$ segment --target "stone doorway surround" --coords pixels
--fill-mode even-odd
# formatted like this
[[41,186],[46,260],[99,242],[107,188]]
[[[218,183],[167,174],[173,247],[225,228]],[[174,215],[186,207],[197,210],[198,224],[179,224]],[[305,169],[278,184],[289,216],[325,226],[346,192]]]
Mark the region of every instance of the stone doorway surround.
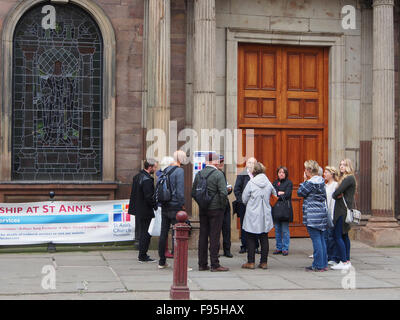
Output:
[[[328,107],[328,124],[329,128],[328,137],[329,145],[328,147],[329,163],[338,163],[345,155],[345,120],[344,116],[345,94],[345,37],[344,33],[311,33],[268,31],[238,28],[226,28],[226,104],[225,113],[226,127],[232,131],[238,128],[238,94],[237,90],[238,84],[238,42],[248,43],[305,46],[321,46],[330,48],[329,55],[329,77],[328,84],[329,88]],[[226,165],[227,181],[236,181],[237,168],[235,164]],[[232,228],[232,233],[236,235],[238,231]]]
[[[338,163],[345,155],[345,127],[344,108],[345,92],[344,88],[345,80],[345,45],[343,33],[311,33],[289,32],[277,32],[232,28],[226,28],[226,35],[226,120],[227,128],[231,130],[237,129],[237,116],[238,98],[237,94],[238,76],[238,42],[247,43],[307,46],[321,46],[330,48],[329,57],[329,91],[328,106],[329,130],[328,137],[329,145],[328,149],[329,159],[329,163]],[[235,177],[237,167],[233,164],[228,166],[227,170],[231,179]]]
[[[103,75],[103,178],[102,182],[115,183],[115,57],[116,43],[114,30],[111,23],[101,7],[91,0],[52,0],[51,3],[60,4],[75,4],[90,13],[98,25],[103,39],[104,54]],[[1,62],[2,70],[1,100],[0,117],[0,181],[5,182],[11,181],[11,130],[12,102],[13,38],[15,28],[21,17],[32,7],[46,1],[44,0],[28,0],[18,2],[8,15],[4,23],[2,32],[1,41],[2,58]]]

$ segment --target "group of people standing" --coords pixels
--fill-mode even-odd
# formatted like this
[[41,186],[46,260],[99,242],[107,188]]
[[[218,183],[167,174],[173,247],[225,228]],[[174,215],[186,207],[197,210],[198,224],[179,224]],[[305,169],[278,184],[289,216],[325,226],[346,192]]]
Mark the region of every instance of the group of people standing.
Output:
[[[233,211],[240,218],[241,232],[241,244],[240,253],[247,253],[247,261],[241,268],[256,269],[256,253],[261,253],[258,268],[267,269],[269,246],[268,233],[275,227],[276,248],[272,254],[289,255],[290,238],[289,223],[293,221],[292,195],[293,185],[289,178],[288,168],[282,166],[277,169],[277,177],[272,184],[266,174],[264,165],[252,157],[247,160],[245,169],[238,174],[234,188],[228,184],[223,168],[224,156],[211,152],[206,158],[206,166],[195,177],[192,187],[192,196],[199,205],[200,232],[198,246],[198,263],[200,271],[210,270],[217,273],[230,270],[219,263],[220,238],[222,233],[224,257],[234,257],[230,251],[230,231],[231,213],[228,195],[233,191],[236,199],[233,203]],[[356,184],[353,167],[349,158],[340,161],[339,172],[333,167],[326,167],[322,177],[322,170],[316,161],[310,159],[304,163],[304,182],[300,184],[297,192],[298,196],[303,197],[303,222],[307,229],[313,244],[313,265],[305,269],[308,271],[327,271],[330,264],[332,269],[345,269],[350,267],[350,241],[348,235],[351,226],[345,222],[347,209],[353,207]],[[162,209],[161,231],[158,248],[160,269],[168,267],[166,258],[173,256],[168,251],[168,234],[170,227],[176,223],[176,213],[184,209],[185,199],[184,194],[185,186],[183,165],[187,161],[185,152],[179,150],[174,153],[174,158],[164,158],[158,171],[158,163],[153,160],[145,160],[143,169],[133,179],[129,209],[129,213],[135,215],[139,242],[139,254],[138,258],[140,262],[151,262],[156,261],[147,255],[151,237],[147,231],[156,209],[161,205]],[[155,172],[159,180],[161,175],[167,175],[171,197],[169,201],[160,204],[157,200],[153,175]],[[204,189],[207,194],[207,206],[201,205],[197,199],[199,194]],[[270,206],[271,195],[277,196],[277,201],[274,206]],[[210,267],[208,263],[208,253],[210,257]]]
[[319,173],[320,167],[316,161],[310,160],[305,162],[304,181],[298,188],[297,195],[304,198],[303,205],[303,223],[307,228],[309,234],[313,244],[313,264],[305,269],[311,271],[321,272],[329,270],[328,264],[332,269],[339,270],[348,269],[351,267],[350,256],[350,240],[348,234],[351,226],[346,222],[347,208],[353,208],[356,189],[356,181],[351,160],[347,159],[343,159],[340,163],[338,172],[336,168],[330,166],[326,167],[323,176]]
[[[350,256],[350,240],[348,234],[351,226],[346,222],[347,208],[353,208],[356,189],[356,182],[353,166],[350,159],[344,159],[340,162],[339,171],[334,166],[327,166],[324,171],[315,160],[309,160],[304,163],[304,181],[300,185],[297,191],[297,195],[303,198],[303,223],[306,227],[313,244],[313,263],[305,270],[320,272],[329,270],[328,265],[335,270],[347,269],[351,267]],[[239,215],[242,228],[241,233],[241,253],[248,251],[248,262],[241,267],[254,269],[254,251],[257,252],[258,242],[266,249],[261,250],[260,266],[266,263],[265,251],[268,251],[268,232],[275,226],[276,249],[272,251],[274,255],[281,254],[286,257],[289,253],[290,238],[289,223],[293,221],[292,193],[293,184],[289,177],[288,169],[282,166],[277,169],[277,179],[271,184],[265,174],[265,168],[253,158],[249,158],[246,164],[246,169],[239,175],[234,188],[236,199],[234,203],[235,212]],[[271,193],[277,196],[278,200],[272,208],[269,202]],[[252,182],[249,188],[247,187],[248,181]],[[253,226],[248,224],[254,222]]]
[[[158,249],[159,258],[158,268],[163,269],[168,267],[166,259],[172,256],[167,249],[169,229],[176,223],[176,213],[185,209],[185,199],[184,194],[185,186],[184,171],[181,165],[187,162],[186,154],[179,150],[174,153],[173,159],[166,157],[161,162],[161,169],[157,171],[158,163],[154,160],[144,160],[144,167],[133,179],[128,213],[135,216],[136,225],[139,243],[139,253],[138,260],[143,263],[156,261],[147,254],[151,237],[148,231],[151,220],[155,217],[154,212],[161,205],[162,218]],[[213,196],[206,209],[200,209],[199,215],[200,221],[200,230],[198,250],[199,270],[228,271],[229,269],[221,266],[219,262],[220,236],[222,231],[224,238],[224,255],[228,257],[234,257],[230,252],[230,207],[227,195],[232,192],[232,187],[227,184],[226,177],[222,170],[224,157],[211,152],[206,158],[206,167],[199,173],[207,177],[207,192]],[[155,172],[158,180],[168,175],[167,184],[170,195],[169,200],[161,202],[157,197],[157,186],[152,176]],[[192,194],[196,191],[200,175],[194,179]],[[210,253],[211,267],[208,266],[208,245]]]
[[[181,164],[186,162],[186,154],[181,150],[174,152],[174,157],[165,159],[166,162],[161,164],[163,170],[158,170],[158,162],[152,159],[144,160],[144,167],[138,174],[134,176],[133,180],[128,213],[135,216],[135,223],[139,245],[139,253],[138,258],[139,262],[155,262],[156,260],[151,258],[147,253],[149,248],[151,237],[148,231],[151,221],[155,216],[154,212],[161,206],[162,212],[161,228],[158,247],[159,259],[159,269],[168,267],[166,259],[173,256],[167,251],[168,235],[170,226],[176,224],[176,215],[178,211],[184,210],[185,199],[184,194],[184,171]],[[155,172],[158,180],[162,174],[168,175],[171,197],[168,202],[161,204],[155,196],[155,182],[153,176]]]

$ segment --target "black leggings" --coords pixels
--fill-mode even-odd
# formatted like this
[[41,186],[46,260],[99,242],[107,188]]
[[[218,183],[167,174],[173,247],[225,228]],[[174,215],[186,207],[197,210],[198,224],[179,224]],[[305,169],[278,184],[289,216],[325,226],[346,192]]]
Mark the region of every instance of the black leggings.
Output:
[[248,258],[248,262],[251,263],[255,263],[255,252],[257,240],[259,239],[261,246],[261,254],[260,263],[267,263],[268,257],[269,246],[268,233],[256,234],[251,233],[247,232],[247,240]]

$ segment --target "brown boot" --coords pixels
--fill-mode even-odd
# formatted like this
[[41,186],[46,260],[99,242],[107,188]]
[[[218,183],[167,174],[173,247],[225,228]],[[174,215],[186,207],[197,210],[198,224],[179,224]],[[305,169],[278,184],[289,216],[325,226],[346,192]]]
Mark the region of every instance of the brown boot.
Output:
[[255,269],[255,263],[250,263],[248,262],[244,264],[243,263],[242,268],[247,269]]
[[211,268],[211,270],[209,271],[214,272],[224,272],[229,271],[229,268],[221,266],[220,266],[216,268]]
[[266,261],[265,263],[260,263],[258,266],[259,268],[264,269],[268,269]]

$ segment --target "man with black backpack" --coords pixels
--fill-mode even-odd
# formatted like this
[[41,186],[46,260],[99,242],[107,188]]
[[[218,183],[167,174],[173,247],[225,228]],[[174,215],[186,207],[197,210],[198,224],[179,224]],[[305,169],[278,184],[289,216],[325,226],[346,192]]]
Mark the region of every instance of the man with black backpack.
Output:
[[162,211],[162,217],[161,230],[158,249],[159,253],[159,269],[163,269],[167,267],[165,252],[166,245],[168,238],[168,234],[170,226],[176,224],[176,215],[178,211],[184,210],[184,205],[185,201],[184,196],[184,170],[180,165],[186,163],[186,152],[179,150],[174,153],[174,161],[171,165],[164,169],[157,182],[155,193],[156,202],[161,203]]
[[220,238],[225,209],[228,200],[227,198],[228,192],[225,178],[223,173],[216,167],[219,163],[219,156],[215,153],[210,153],[206,158],[206,167],[196,174],[192,189],[192,196],[199,206],[200,210],[199,219],[200,217],[200,231],[198,248],[199,270],[201,271],[210,270],[208,263],[208,237],[210,240],[210,248],[211,271],[219,272],[230,270],[224,267],[219,264],[218,254],[220,245]]
[[154,199],[154,180],[152,176],[157,169],[157,162],[152,159],[144,160],[144,169],[134,176],[133,180],[128,213],[135,216],[135,221],[139,242],[139,254],[138,258],[139,262],[155,262],[155,260],[150,258],[147,254],[151,238],[150,234],[147,232],[151,221],[154,216],[154,212],[157,208],[157,205]]

